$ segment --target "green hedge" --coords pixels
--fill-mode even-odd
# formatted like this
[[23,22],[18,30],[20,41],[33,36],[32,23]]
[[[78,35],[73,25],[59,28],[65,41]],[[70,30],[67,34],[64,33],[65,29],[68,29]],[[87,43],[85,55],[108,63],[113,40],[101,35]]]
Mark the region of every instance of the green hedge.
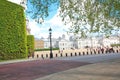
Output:
[[4,60],[15,59],[23,58],[27,57],[27,42],[26,29],[25,25],[26,25],[25,21],[25,17],[23,7],[20,6],[16,4],[9,2],[5,0],[0,0],[0,60]]
[[32,56],[34,52],[34,36],[32,35],[27,35],[27,42],[28,54],[30,56]]
[[[48,48],[44,48],[46,49],[35,49],[35,51],[49,51],[51,49]],[[52,50],[59,50],[59,48],[52,48]]]
[[111,47],[119,47],[120,45],[120,44],[111,44]]

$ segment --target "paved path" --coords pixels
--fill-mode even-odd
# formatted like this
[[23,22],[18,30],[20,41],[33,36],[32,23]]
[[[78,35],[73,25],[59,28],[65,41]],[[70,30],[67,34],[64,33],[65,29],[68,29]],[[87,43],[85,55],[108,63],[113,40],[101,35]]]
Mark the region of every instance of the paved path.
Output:
[[18,62],[7,64],[1,64],[0,67],[0,80],[31,80],[42,77],[55,73],[66,70],[79,67],[80,66],[89,64],[90,63],[80,62],[72,61],[56,60],[34,60],[32,61]]
[[120,58],[120,53],[111,53],[107,54],[103,54],[91,55],[80,56],[66,57],[55,58],[54,60],[67,60],[70,61],[68,60],[76,61],[87,62],[92,63],[96,63],[104,61],[113,59]]
[[[4,62],[0,63],[0,80],[120,80],[120,54],[116,53],[117,54],[107,54],[101,55],[103,54],[98,55],[82,56],[73,57],[63,58],[56,58],[49,60],[50,59],[44,60],[38,60],[32,59],[12,61]],[[93,63],[95,64],[91,64],[91,62]]]
[[120,80],[120,58],[116,59],[110,60],[103,62],[97,63],[83,66],[76,68],[60,72],[46,76],[41,78],[35,79],[36,80]]

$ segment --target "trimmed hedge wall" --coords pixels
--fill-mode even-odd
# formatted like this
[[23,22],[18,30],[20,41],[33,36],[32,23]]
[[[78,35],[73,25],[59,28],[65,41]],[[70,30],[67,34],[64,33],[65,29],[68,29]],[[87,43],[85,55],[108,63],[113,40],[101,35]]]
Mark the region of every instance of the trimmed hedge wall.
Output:
[[[35,49],[35,51],[50,51],[50,48],[45,48],[43,49]],[[59,50],[59,48],[52,48],[52,50]]]
[[112,47],[119,47],[120,45],[120,44],[111,44]]
[[28,56],[33,56],[34,54],[34,36],[32,35],[27,35],[27,44],[28,52]]
[[0,0],[0,60],[17,59],[22,58],[26,58],[27,56],[27,41],[26,28],[25,17],[23,7],[20,6],[16,4],[9,2],[5,0]]

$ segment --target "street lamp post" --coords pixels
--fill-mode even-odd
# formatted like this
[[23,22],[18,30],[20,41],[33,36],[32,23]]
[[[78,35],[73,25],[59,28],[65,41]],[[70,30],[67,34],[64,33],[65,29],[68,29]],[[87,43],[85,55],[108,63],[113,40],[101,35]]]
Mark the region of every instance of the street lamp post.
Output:
[[52,38],[51,40],[52,29],[50,27],[49,31],[50,39],[50,58],[53,58],[52,47]]

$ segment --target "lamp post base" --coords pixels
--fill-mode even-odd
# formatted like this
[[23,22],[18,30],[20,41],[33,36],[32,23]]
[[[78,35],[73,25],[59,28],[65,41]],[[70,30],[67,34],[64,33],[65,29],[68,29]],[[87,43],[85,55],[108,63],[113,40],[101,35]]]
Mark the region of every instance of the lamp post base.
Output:
[[50,59],[53,58],[53,55],[54,54],[50,53]]

